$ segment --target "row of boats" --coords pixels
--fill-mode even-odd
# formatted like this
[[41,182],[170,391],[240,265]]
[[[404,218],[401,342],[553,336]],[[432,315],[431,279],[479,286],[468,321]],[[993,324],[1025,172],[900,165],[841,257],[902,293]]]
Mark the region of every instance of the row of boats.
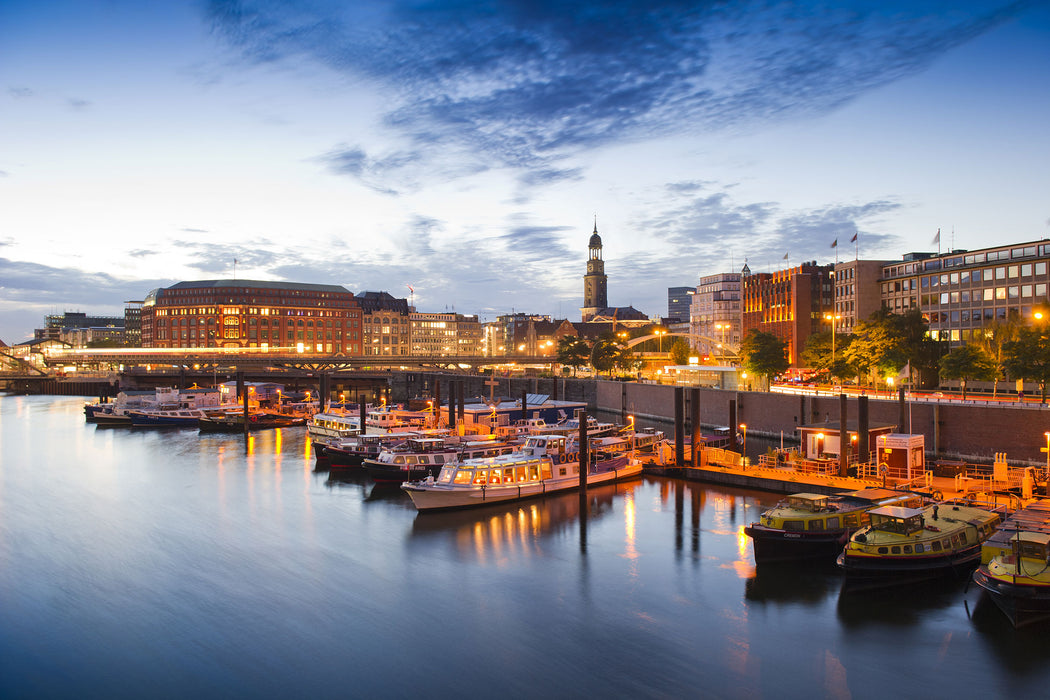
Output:
[[763,513],[760,519],[744,529],[751,539],[757,566],[819,559],[834,560],[843,571],[847,587],[860,588],[906,585],[947,575],[972,576],[974,582],[986,591],[1015,627],[1050,618],[1050,501],[1037,501],[1009,513],[1001,506],[980,507],[964,500],[933,501],[918,493],[877,488],[871,488],[834,495],[795,493]]
[[588,449],[585,461],[578,446],[580,423],[574,416],[550,425],[538,418],[519,422],[495,435],[458,435],[446,430],[420,429],[406,425],[380,433],[361,433],[356,417],[327,414],[315,417],[309,426],[317,459],[332,469],[362,467],[377,484],[399,484],[419,511],[458,509],[518,500],[578,488],[582,484],[581,470],[588,486],[623,480],[642,474],[642,462],[637,456],[653,450],[664,441],[663,432],[599,422],[588,416]]

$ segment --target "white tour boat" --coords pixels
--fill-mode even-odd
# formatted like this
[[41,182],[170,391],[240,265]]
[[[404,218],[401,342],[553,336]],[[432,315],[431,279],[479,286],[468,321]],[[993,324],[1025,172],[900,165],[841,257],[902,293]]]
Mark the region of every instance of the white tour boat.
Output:
[[[438,476],[404,484],[400,487],[407,492],[417,509],[422,511],[471,507],[518,500],[578,488],[580,484],[580,462],[564,435],[534,435],[527,438],[524,446],[517,452],[487,458],[458,460],[443,466]],[[588,486],[612,482],[640,475],[643,467],[629,452],[613,456],[590,460],[586,478]]]

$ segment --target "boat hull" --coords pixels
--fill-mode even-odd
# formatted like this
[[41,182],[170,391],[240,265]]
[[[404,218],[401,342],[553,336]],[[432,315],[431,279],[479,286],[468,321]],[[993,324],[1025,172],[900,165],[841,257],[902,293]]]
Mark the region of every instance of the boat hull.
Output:
[[953,575],[967,575],[980,562],[981,550],[980,543],[944,554],[921,556],[917,555],[905,556],[860,556],[845,550],[838,557],[836,561],[846,574],[845,585],[851,588],[881,587],[905,584]]
[[791,532],[768,527],[758,524],[753,524],[745,528],[745,532],[752,540],[755,560],[756,564],[793,562],[803,560],[824,559],[831,561],[841,552],[852,531],[847,530],[816,532]]
[[[507,485],[460,488],[414,483],[406,483],[401,486],[409,495],[417,509],[422,512],[470,508],[517,501],[577,489],[580,485],[578,475],[573,475],[534,482]],[[588,474],[587,486],[616,482],[639,476],[642,472],[642,465],[637,462],[624,460],[624,467],[604,469]]]
[[1036,622],[1050,619],[1050,583],[1027,580],[1023,577],[1019,577],[1015,580],[1009,580],[990,575],[983,565],[973,573],[973,579],[976,584],[985,590],[994,603],[1006,616],[1015,628]]

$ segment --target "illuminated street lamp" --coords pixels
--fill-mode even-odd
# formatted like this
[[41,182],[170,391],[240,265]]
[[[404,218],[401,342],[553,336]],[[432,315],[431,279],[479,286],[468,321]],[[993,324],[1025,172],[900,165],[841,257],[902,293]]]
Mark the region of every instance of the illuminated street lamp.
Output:
[[1046,478],[1050,480],[1050,432],[1044,432],[1047,439],[1047,449],[1046,447],[1047,455],[1047,461]]
[[667,331],[662,329],[655,329],[654,333],[658,338],[658,342],[659,344],[658,348],[658,352],[662,353],[662,336],[666,335]]
[[825,320],[829,320],[831,323],[832,336],[831,337],[832,354],[831,361],[832,372],[834,371],[835,359],[836,321],[842,317],[834,314],[825,314],[824,316]]
[[746,423],[740,423],[738,426],[742,433],[742,451],[746,461],[746,437],[747,427]]

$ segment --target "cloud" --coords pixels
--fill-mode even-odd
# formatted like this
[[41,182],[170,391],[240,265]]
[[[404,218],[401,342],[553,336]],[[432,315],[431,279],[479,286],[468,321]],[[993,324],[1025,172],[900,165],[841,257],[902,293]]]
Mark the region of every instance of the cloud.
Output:
[[34,91],[28,87],[20,86],[13,86],[8,89],[8,94],[15,98],[23,99],[34,96]]
[[108,309],[108,313],[116,313],[123,308],[123,301],[134,299],[142,299],[150,289],[172,284],[177,280],[139,279],[123,279],[101,272],[87,272],[73,268],[61,268],[35,263],[0,258],[0,277],[3,281],[5,301],[19,306],[30,305],[37,307],[89,307],[99,309]]
[[74,111],[86,111],[92,104],[90,101],[76,98],[69,98],[66,102],[69,108]]
[[[411,143],[407,155],[423,149],[458,149],[478,155],[477,164],[536,171],[521,178],[524,185],[543,182],[543,173],[575,173],[559,163],[568,156],[609,142],[693,131],[724,131],[827,112],[874,88],[924,69],[937,57],[1022,11],[1026,4],[990,1],[947,12],[940,3],[891,1],[845,7],[830,3],[711,2],[674,0],[587,2],[579,0],[510,0],[475,3],[396,1],[384,3],[292,2],[269,0],[215,0],[207,5],[206,17],[214,30],[251,62],[307,60],[384,87],[389,104],[385,122]],[[380,191],[396,191],[384,178],[405,168],[404,153],[371,158],[358,146],[329,153],[328,164]]]

